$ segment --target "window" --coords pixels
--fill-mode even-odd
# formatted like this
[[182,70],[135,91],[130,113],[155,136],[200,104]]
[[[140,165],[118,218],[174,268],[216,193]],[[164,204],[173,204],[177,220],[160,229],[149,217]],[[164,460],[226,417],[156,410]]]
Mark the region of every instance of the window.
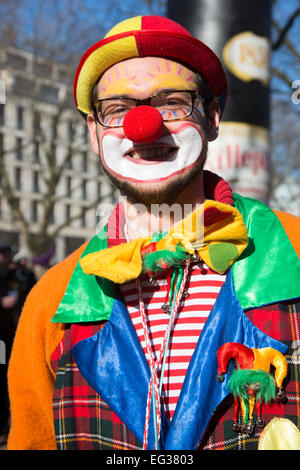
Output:
[[8,52],[7,55],[7,63],[17,69],[24,71],[25,68],[26,70],[26,66],[27,62],[25,57],[15,54],[11,52]]
[[51,77],[52,69],[51,70],[51,65],[43,62],[35,62],[34,65],[34,72],[37,76],[45,78],[47,78]]
[[71,191],[72,179],[71,177],[67,177],[66,180],[66,189],[67,197],[71,197]]
[[22,190],[21,189],[22,184],[21,183],[21,168],[17,167],[15,169],[15,189],[18,191]]
[[70,204],[67,204],[65,207],[65,217],[66,221],[70,219],[71,215],[71,208]]
[[33,130],[35,133],[39,133],[41,131],[41,127],[40,123],[41,119],[41,115],[39,111],[35,111],[34,113],[33,120]]
[[24,114],[24,109],[20,106],[18,106],[17,109],[17,129],[22,130],[24,126],[23,118]]
[[23,97],[25,96],[28,98],[35,98],[36,86],[35,81],[21,77],[15,76],[13,84],[12,91],[16,94]]
[[65,83],[69,85],[69,77],[67,72],[68,72],[66,68],[60,68],[58,71],[58,81],[62,83]]
[[5,104],[6,102],[6,83],[5,81],[0,79],[0,102],[1,104]]
[[59,120],[57,116],[56,115],[54,116],[49,117],[50,121],[50,122],[49,126],[51,130],[51,138],[55,140],[58,136]]
[[83,138],[85,143],[88,143],[89,141],[89,135],[88,126],[86,125],[84,125],[83,130]]
[[2,133],[0,133],[0,154],[2,155],[4,151],[4,137]]
[[34,145],[33,162],[35,163],[39,163],[40,161],[40,144],[37,140],[36,142],[35,140]]
[[33,178],[32,191],[36,193],[40,192],[39,191],[39,173],[38,171],[34,171],[33,174]]
[[87,240],[83,239],[85,238],[66,237],[65,239],[66,255],[68,255],[72,253],[74,251]]
[[82,227],[86,227],[86,208],[82,208],[81,217],[81,225]]
[[87,196],[87,184],[86,180],[83,180],[82,183],[82,199],[84,199],[85,200]]
[[87,172],[88,171],[87,166],[88,168],[88,157],[87,152],[84,152],[82,155],[82,170],[83,172]]
[[68,169],[72,169],[72,150],[69,148],[68,147],[67,153],[65,159],[65,167]]
[[51,151],[51,160],[53,163],[55,165],[57,161],[56,157],[57,155],[57,149],[56,145],[52,143],[50,153]]
[[22,152],[23,143],[21,138],[17,138],[16,143],[16,159],[18,160],[22,160],[23,156],[23,150]]
[[97,182],[97,187],[96,192],[97,190],[96,197],[98,199],[100,199],[101,195],[101,182]]
[[68,124],[68,135],[69,141],[73,141],[75,134],[75,124],[71,121],[69,121]]
[[54,224],[55,222],[54,211],[54,207],[52,207],[50,211],[48,221],[50,224]]
[[38,221],[38,201],[33,200],[31,204],[31,219],[34,223]]
[[58,104],[58,89],[52,86],[48,85],[42,85],[40,91],[40,99],[45,102],[51,104]]
[[[17,212],[20,208],[20,202],[19,198],[14,198],[13,205],[14,208]],[[14,211],[12,211],[11,221],[16,222],[16,217]]]
[[5,125],[5,106],[4,104],[0,104],[0,125],[3,126]]

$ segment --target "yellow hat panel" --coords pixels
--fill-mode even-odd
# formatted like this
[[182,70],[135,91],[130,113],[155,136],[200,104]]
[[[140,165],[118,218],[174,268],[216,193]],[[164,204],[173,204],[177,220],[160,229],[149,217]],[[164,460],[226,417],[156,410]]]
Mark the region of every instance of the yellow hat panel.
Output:
[[140,30],[142,29],[142,16],[135,16],[137,17],[130,18],[123,21],[119,23],[115,26],[106,34],[105,38],[122,33],[129,31]]
[[90,102],[92,89],[98,78],[106,69],[115,64],[130,57],[138,57],[138,51],[135,38],[132,36],[129,37],[118,39],[101,47],[101,49],[97,49],[89,56],[85,62],[78,79],[77,90],[77,95],[78,109],[87,114],[91,112],[91,104]]

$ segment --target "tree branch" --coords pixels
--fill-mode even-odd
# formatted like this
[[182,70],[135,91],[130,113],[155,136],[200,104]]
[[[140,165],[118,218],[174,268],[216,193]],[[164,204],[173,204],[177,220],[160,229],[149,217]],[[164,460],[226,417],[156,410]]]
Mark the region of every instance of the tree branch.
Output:
[[27,236],[29,232],[29,226],[20,208],[19,203],[19,199],[15,196],[14,191],[8,177],[7,169],[5,165],[4,157],[4,153],[0,151],[0,166],[1,182],[1,186],[3,190],[3,195],[7,201],[16,219],[20,222],[24,232],[25,236]]
[[[290,51],[299,61],[300,63],[300,54],[295,47],[287,37],[285,38],[284,38],[283,42]],[[274,19],[272,22],[272,24],[278,32],[280,32],[280,28],[278,24]]]
[[286,83],[289,88],[291,88],[292,82],[287,76],[284,72],[273,66],[270,68],[271,73],[279,78],[285,83]]
[[281,30],[277,39],[271,46],[271,47],[273,51],[278,49],[282,44],[288,32],[292,26],[298,15],[300,15],[300,7],[296,9],[292,15],[291,15],[286,24]]

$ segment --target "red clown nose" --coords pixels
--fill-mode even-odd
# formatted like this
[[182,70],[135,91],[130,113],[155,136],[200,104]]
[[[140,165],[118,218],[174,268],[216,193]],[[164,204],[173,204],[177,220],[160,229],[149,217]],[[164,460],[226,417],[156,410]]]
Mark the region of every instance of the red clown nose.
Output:
[[123,127],[126,137],[135,143],[148,143],[153,142],[158,139],[161,135],[163,128],[163,119],[161,113],[156,109],[150,106],[138,106],[138,107],[131,109],[126,115],[124,120]]

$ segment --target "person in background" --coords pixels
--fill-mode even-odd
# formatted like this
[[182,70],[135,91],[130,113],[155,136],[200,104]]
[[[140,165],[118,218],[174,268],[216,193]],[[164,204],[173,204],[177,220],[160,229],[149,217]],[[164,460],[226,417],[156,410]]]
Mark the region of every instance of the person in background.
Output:
[[24,304],[27,296],[37,281],[36,277],[33,271],[29,266],[29,258],[27,253],[19,252],[13,257],[14,267],[13,275],[18,291],[18,311],[16,317],[16,323],[18,320],[18,318]]
[[0,369],[0,440],[2,443],[6,441],[9,428],[9,408],[7,382],[7,375],[8,363],[11,351],[15,330],[14,312],[18,305],[19,298],[18,285],[15,279],[13,269],[13,260],[11,247],[6,243],[0,241],[0,336],[1,346]]

